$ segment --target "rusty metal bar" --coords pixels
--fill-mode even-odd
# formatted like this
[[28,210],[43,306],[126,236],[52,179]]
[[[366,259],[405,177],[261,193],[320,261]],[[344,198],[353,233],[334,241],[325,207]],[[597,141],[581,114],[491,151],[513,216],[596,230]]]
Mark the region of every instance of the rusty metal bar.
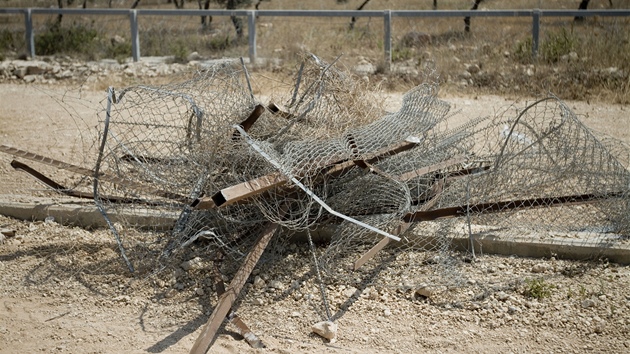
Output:
[[[193,201],[191,205],[194,209],[208,209],[230,205],[240,201],[262,193],[272,188],[281,186],[287,183],[289,179],[281,173],[272,173],[235,185],[225,188],[208,197],[199,198]],[[391,156],[415,147],[418,143],[405,141],[377,151],[369,155],[366,159],[354,161],[355,160],[344,160],[333,162],[328,166],[322,169],[317,175],[328,177],[335,177],[357,166],[363,161],[370,163],[377,161],[385,157]]]
[[412,171],[403,174],[398,176],[397,179],[402,182],[411,180],[411,179],[430,173],[435,172],[448,167],[465,162],[467,157],[463,155],[458,155],[448,160],[444,161]]
[[[251,114],[242,122],[239,124],[243,129],[243,130],[247,132],[254,124],[262,114],[265,110],[265,107],[259,104],[255,106],[255,107]],[[233,134],[232,139],[235,140],[239,138],[240,137],[240,133],[236,129]]]
[[[357,270],[377,253],[389,244],[393,239],[385,237],[378,243],[356,261],[353,266],[353,270],[355,271]],[[408,230],[411,225],[411,223],[402,222],[397,229],[393,234],[399,236]]]
[[403,221],[408,222],[416,222],[429,221],[444,218],[456,217],[465,215],[468,208],[474,211],[488,213],[495,213],[509,210],[528,209],[535,208],[541,206],[547,207],[571,204],[582,204],[594,202],[598,200],[625,196],[623,192],[611,192],[602,194],[588,194],[552,197],[525,199],[510,201],[503,201],[488,203],[481,203],[468,206],[459,206],[439,209],[426,211],[419,211],[408,213],[403,217]]
[[[69,171],[85,176],[94,177],[94,171],[89,169],[78,166],[57,160],[6,145],[0,144],[0,152],[20,157],[29,160],[52,166],[61,169]],[[120,184],[134,189],[168,199],[188,204],[190,202],[190,198],[174,193],[154,188],[111,175],[99,174],[98,178],[103,181]]]
[[[235,312],[232,308],[227,316],[227,320],[236,326],[239,332],[245,339],[253,348],[266,348],[265,344],[253,333],[245,323]],[[215,263],[215,287],[218,299],[225,293],[225,284],[222,278],[220,273],[219,266]]]
[[[83,192],[70,189],[60,184],[31,167],[23,163],[13,159],[10,164],[14,169],[23,171],[43,183],[43,184],[57,192],[71,197],[83,199],[94,199],[93,193]],[[135,203],[153,206],[158,206],[166,204],[163,202],[140,199],[122,197],[107,195],[105,195],[100,198],[113,203],[124,204],[131,204]]]
[[[225,292],[221,295],[217,304],[212,314],[205,325],[190,351],[191,354],[204,354],[207,352],[215,338],[221,324],[228,314],[242,288],[277,229],[278,225],[273,223],[269,223],[260,235],[249,254],[248,254]],[[287,204],[281,207],[281,214],[284,214],[288,208]]]

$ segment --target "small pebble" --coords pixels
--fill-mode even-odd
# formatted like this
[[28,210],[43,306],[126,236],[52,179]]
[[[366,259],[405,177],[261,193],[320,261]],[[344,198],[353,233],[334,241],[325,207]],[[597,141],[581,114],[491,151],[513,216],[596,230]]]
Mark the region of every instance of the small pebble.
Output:
[[583,308],[587,308],[594,307],[596,304],[594,300],[590,299],[584,299],[581,304]]

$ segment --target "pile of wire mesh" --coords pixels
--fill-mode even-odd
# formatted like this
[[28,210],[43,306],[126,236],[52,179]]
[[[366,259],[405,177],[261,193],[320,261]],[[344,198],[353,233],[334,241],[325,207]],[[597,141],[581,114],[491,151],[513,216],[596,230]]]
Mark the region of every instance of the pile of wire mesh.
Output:
[[[95,200],[106,218],[120,223],[109,222],[123,250],[125,241],[120,226],[138,224],[141,216],[152,215],[153,226],[166,234],[161,260],[199,240],[214,255],[219,253],[236,263],[246,255],[266,224],[281,225],[280,238],[300,234],[312,243],[312,232],[325,229],[331,240],[315,258],[316,265],[332,278],[352,277],[350,268],[358,268],[356,260],[371,249],[389,244],[389,253],[405,248],[448,263],[452,238],[499,232],[508,238],[553,232],[559,235],[610,244],[630,236],[630,176],[626,146],[602,138],[582,124],[566,105],[555,97],[546,97],[523,108],[488,117],[474,118],[460,126],[454,126],[449,104],[438,98],[438,79],[434,71],[427,71],[425,83],[407,92],[397,113],[383,110],[378,95],[348,73],[311,55],[299,66],[291,92],[279,94],[276,102],[261,102],[254,96],[249,76],[242,62],[227,61],[209,68],[187,82],[156,87],[134,86],[115,93],[110,88],[108,106],[103,115],[99,157],[96,166]],[[410,279],[429,263],[411,257],[405,277]]]

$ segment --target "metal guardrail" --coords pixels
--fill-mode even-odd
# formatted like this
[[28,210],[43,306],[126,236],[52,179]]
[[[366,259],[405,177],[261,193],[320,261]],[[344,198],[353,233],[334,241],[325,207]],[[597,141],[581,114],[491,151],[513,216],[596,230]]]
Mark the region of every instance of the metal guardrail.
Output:
[[382,17],[384,22],[384,58],[386,67],[391,66],[392,56],[391,25],[392,17],[532,17],[532,54],[535,58],[538,52],[540,32],[540,17],[590,17],[594,16],[609,17],[621,17],[630,16],[630,10],[543,10],[539,9],[523,10],[384,10],[377,11],[333,10],[183,10],[131,9],[72,9],[38,8],[0,8],[0,14],[23,14],[25,19],[27,49],[30,56],[35,57],[34,35],[32,19],[33,14],[103,15],[129,15],[131,32],[132,54],[134,62],[140,60],[140,49],[138,27],[138,16],[237,16],[248,17],[248,47],[250,62],[255,63],[257,55],[256,50],[256,18],[262,17]]

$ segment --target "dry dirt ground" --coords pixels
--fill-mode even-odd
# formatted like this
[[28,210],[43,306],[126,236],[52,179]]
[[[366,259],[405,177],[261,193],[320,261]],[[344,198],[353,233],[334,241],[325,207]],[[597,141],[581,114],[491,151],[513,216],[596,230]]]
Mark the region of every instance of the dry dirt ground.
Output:
[[[304,245],[288,245],[277,259],[264,263],[255,272],[260,278],[256,285],[249,283],[239,304],[238,313],[267,345],[267,349],[253,349],[227,324],[210,350],[217,353],[423,353],[495,352],[508,353],[575,353],[588,352],[615,353],[630,352],[630,268],[602,260],[583,262],[554,259],[536,259],[483,255],[476,262],[463,264],[461,271],[466,279],[464,286],[435,292],[428,298],[416,295],[413,290],[403,291],[368,284],[329,284],[327,290],[339,332],[336,343],[330,343],[311,333],[310,326],[321,319],[307,298],[317,292],[310,270],[309,254]],[[0,228],[16,231],[0,244],[0,353],[66,352],[73,353],[187,353],[192,346],[216,301],[206,266],[187,271],[177,267],[156,276],[145,273],[131,275],[122,264],[112,237],[107,230],[90,230],[60,225],[53,221],[19,221],[0,215]],[[86,87],[77,101],[63,86],[40,87],[4,84],[0,88],[0,143],[22,148],[75,163],[82,163],[93,140],[89,133],[78,135],[78,129],[96,129],[95,111],[106,94]],[[629,107],[593,102],[567,102],[575,112],[582,115],[585,124],[630,143]],[[524,98],[491,96],[452,97],[446,94],[442,97],[461,111],[462,120],[490,114],[513,103],[524,104]],[[9,165],[11,157],[0,153],[0,193],[4,198],[21,194],[29,188]],[[399,93],[388,100],[392,108],[401,100]],[[387,271],[396,274],[395,261]],[[84,120],[69,119],[69,113]],[[536,298],[531,291],[547,297]]]

